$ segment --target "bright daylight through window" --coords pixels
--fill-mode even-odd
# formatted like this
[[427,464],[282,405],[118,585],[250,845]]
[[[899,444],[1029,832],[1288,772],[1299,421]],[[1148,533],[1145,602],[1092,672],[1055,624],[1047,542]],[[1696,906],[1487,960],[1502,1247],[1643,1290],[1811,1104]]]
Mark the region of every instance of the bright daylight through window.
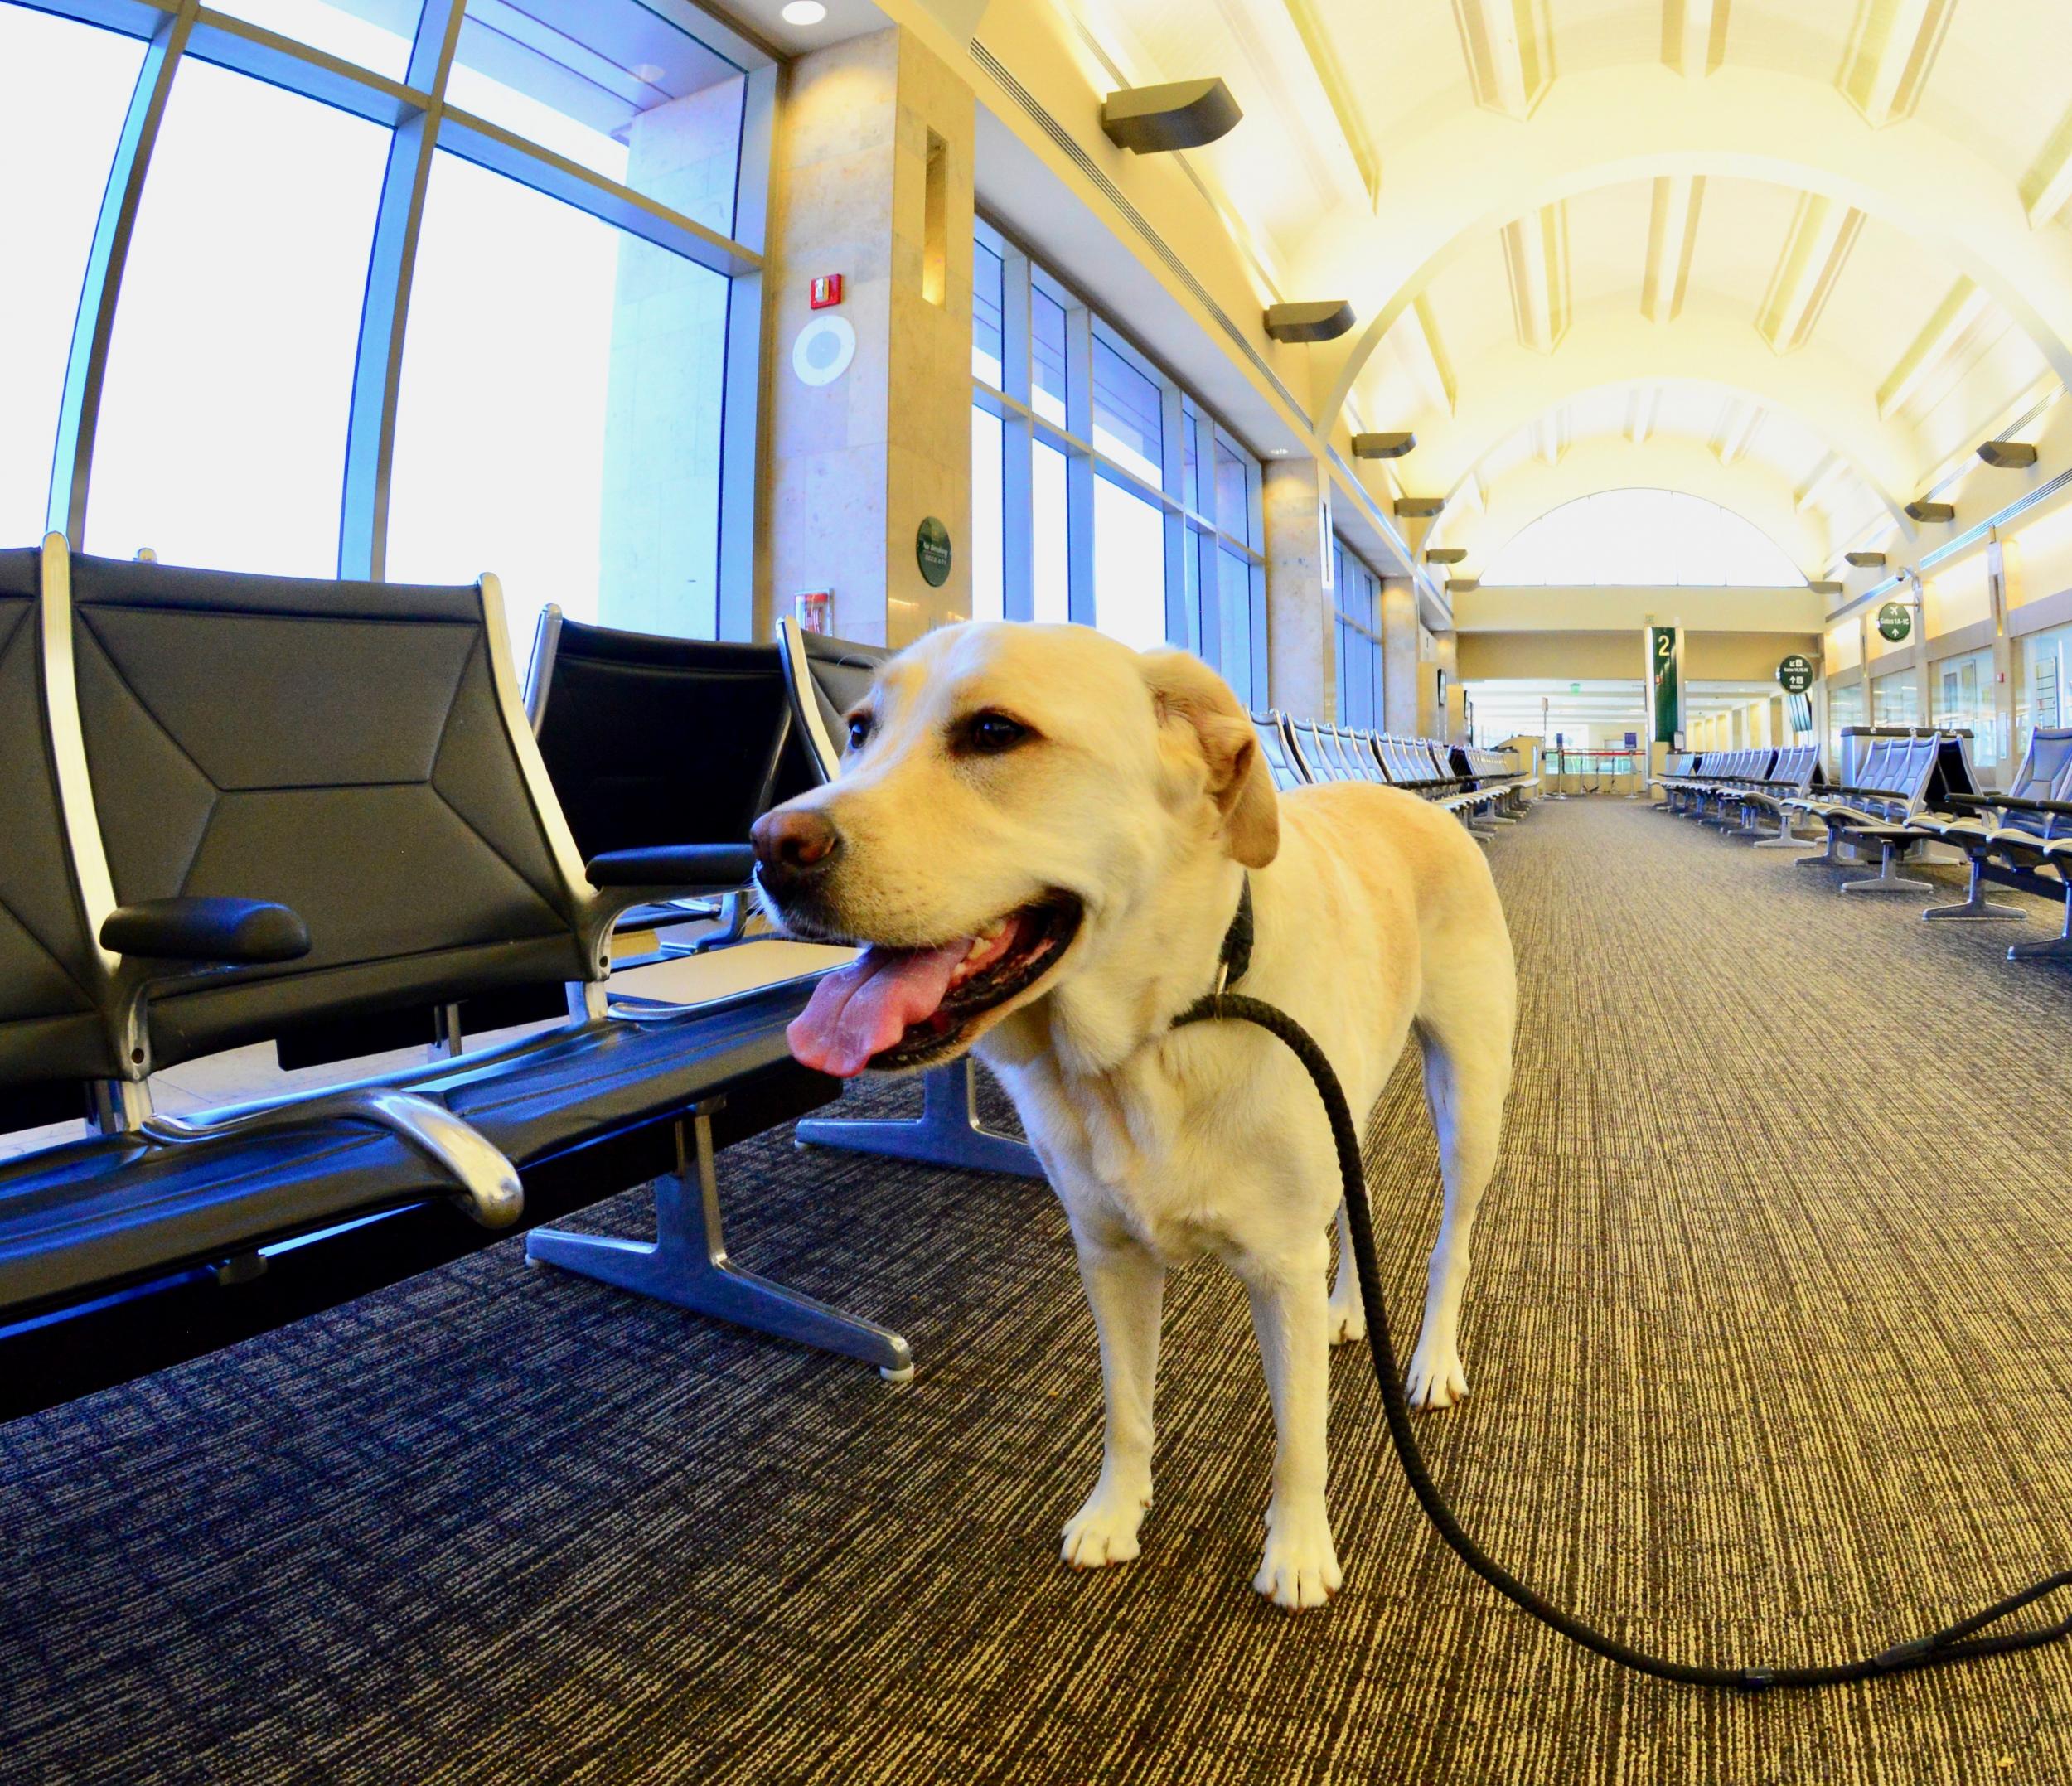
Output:
[[1602,492],[1565,504],[1525,527],[1492,557],[1480,579],[1489,585],[1803,587],[1806,579],[1774,541],[1739,515],[1702,498],[1666,490],[1631,489]]

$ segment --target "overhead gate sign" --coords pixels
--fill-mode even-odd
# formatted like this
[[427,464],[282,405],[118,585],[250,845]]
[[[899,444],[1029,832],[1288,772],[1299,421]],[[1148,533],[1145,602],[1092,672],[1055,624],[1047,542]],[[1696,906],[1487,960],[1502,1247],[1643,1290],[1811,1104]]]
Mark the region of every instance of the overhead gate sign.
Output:
[[1648,652],[1653,687],[1653,738],[1657,742],[1674,744],[1680,719],[1680,690],[1676,629],[1673,627],[1651,627],[1648,630]]

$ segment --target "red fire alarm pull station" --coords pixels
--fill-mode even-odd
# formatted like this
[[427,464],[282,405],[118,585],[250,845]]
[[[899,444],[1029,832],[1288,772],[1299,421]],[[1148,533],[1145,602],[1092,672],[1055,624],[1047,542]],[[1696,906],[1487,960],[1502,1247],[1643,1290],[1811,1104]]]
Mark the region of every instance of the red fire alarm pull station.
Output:
[[843,300],[843,276],[838,273],[817,277],[812,279],[810,290],[810,307],[814,310],[840,305]]

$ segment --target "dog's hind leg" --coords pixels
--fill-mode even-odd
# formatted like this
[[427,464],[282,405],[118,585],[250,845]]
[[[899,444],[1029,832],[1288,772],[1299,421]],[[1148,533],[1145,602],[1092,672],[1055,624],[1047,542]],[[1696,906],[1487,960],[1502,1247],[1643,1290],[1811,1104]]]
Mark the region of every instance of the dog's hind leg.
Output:
[[1464,973],[1457,963],[1451,988],[1429,986],[1418,1022],[1426,1098],[1437,1134],[1444,1188],[1444,1211],[1431,1260],[1422,1329],[1407,1372],[1407,1396],[1413,1407],[1450,1407],[1469,1392],[1459,1348],[1459,1319],[1469,1267],[1472,1229],[1480,1198],[1494,1170],[1510,1077],[1515,993],[1507,938],[1499,960],[1493,955],[1479,973]]
[[1102,1470],[1092,1493],[1064,1528],[1062,1558],[1074,1567],[1093,1568],[1128,1561],[1139,1555],[1138,1531],[1152,1498],[1153,1407],[1158,1361],[1164,1266],[1154,1253],[1126,1235],[1097,1237],[1075,1229],[1080,1271],[1099,1335],[1106,1410]]
[[1328,1331],[1331,1345],[1362,1341],[1366,1338],[1366,1322],[1353,1251],[1349,1222],[1344,1203],[1341,1200],[1337,1211],[1338,1264],[1328,1306]]

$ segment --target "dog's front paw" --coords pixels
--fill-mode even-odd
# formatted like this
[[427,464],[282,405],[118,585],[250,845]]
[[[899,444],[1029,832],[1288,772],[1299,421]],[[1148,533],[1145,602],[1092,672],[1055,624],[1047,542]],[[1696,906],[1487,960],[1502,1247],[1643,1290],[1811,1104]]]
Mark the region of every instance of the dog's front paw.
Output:
[[1328,1304],[1327,1314],[1329,1343],[1334,1346],[1361,1341],[1366,1338],[1367,1328],[1363,1310],[1358,1289],[1355,1285],[1348,1294],[1333,1293]]
[[1065,1563],[1077,1569],[1094,1569],[1128,1562],[1140,1555],[1138,1534],[1143,1517],[1151,1501],[1149,1488],[1111,1490],[1105,1481],[1097,1488],[1064,1528],[1061,1556]]
[[1421,1337],[1406,1373],[1406,1397],[1412,1409],[1441,1410],[1452,1407],[1468,1396],[1469,1386],[1456,1345],[1450,1341],[1442,1344]]
[[1269,1508],[1266,1518],[1269,1531],[1260,1567],[1252,1581],[1256,1590],[1289,1611],[1323,1606],[1342,1585],[1343,1578],[1328,1520],[1320,1507],[1297,1513],[1285,1513],[1276,1503]]

